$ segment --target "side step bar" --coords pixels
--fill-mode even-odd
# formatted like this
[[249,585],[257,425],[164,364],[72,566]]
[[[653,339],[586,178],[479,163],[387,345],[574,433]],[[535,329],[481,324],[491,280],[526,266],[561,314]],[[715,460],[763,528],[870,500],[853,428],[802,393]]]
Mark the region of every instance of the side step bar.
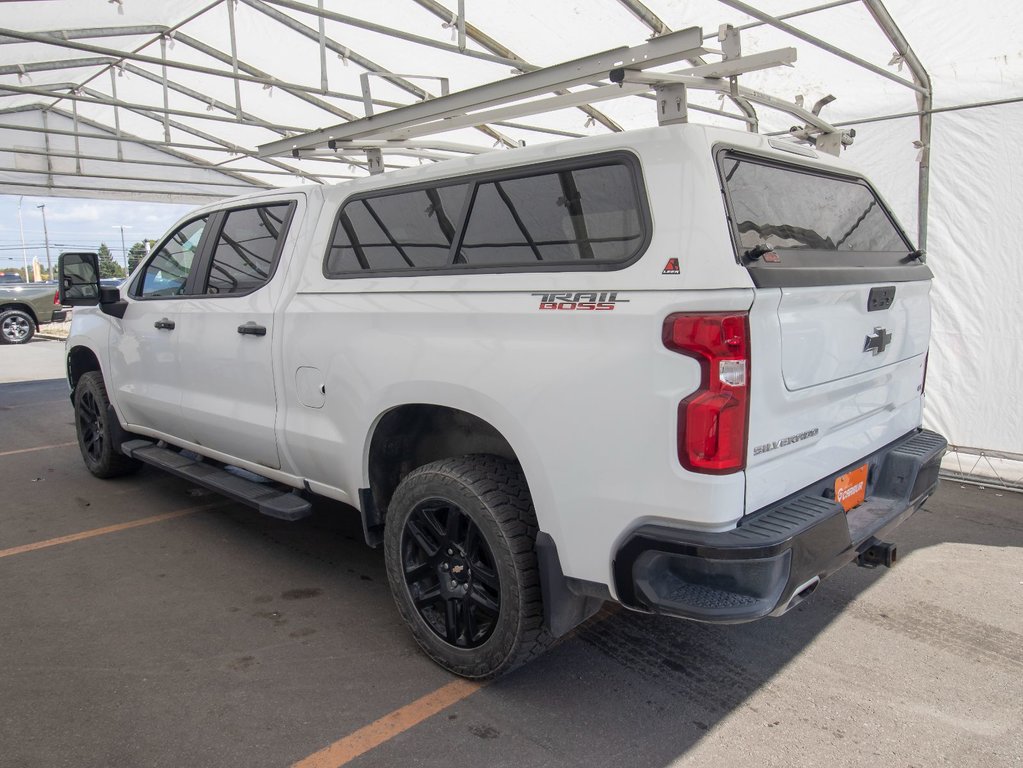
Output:
[[295,521],[311,515],[312,510],[310,502],[295,493],[280,490],[270,485],[251,481],[235,475],[213,464],[193,459],[172,449],[161,447],[150,441],[137,439],[122,443],[122,451],[128,456],[190,481],[253,507],[263,514],[287,521]]

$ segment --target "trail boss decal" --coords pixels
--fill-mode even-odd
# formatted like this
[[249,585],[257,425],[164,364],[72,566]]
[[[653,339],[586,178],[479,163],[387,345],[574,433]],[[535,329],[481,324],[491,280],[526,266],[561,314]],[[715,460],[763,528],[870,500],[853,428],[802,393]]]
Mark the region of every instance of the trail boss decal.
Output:
[[753,455],[760,455],[813,437],[817,436],[819,432],[819,428],[813,428],[813,429],[772,442],[753,447]]
[[534,293],[530,295],[540,297],[539,310],[584,311],[609,311],[614,310],[617,304],[628,303],[627,299],[618,298],[618,291],[609,292],[584,292]]

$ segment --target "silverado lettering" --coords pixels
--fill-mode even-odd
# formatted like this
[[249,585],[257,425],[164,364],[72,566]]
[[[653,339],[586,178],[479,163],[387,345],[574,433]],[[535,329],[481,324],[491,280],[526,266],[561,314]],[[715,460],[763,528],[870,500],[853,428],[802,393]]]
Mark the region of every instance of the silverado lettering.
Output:
[[808,439],[817,436],[819,432],[819,428],[815,428],[773,442],[753,447],[753,455],[758,455]]

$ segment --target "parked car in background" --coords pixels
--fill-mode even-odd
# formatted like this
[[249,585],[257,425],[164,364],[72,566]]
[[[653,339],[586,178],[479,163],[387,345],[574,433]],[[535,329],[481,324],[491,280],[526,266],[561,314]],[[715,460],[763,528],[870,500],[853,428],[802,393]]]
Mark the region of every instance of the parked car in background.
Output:
[[24,278],[20,274],[14,273],[0,273],[0,284],[15,283],[25,283]]
[[67,313],[61,306],[55,283],[43,284],[16,283],[3,280],[0,284],[0,344],[23,344],[31,340],[35,334],[39,325],[52,322],[60,322],[66,319]]

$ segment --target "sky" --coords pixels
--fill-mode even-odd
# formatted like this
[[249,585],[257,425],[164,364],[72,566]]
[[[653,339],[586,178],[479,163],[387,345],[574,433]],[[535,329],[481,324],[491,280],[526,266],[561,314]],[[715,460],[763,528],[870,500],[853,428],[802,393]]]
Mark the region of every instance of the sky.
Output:
[[23,267],[23,261],[18,213],[20,199],[25,248],[29,265],[36,256],[45,271],[46,259],[42,213],[36,206],[45,204],[46,223],[49,235],[51,260],[55,263],[60,251],[72,250],[96,251],[101,243],[106,243],[116,261],[123,265],[120,225],[124,225],[124,247],[130,250],[133,244],[144,239],[159,239],[177,220],[194,207],[190,205],[134,202],[69,198],[0,195],[0,272]]

